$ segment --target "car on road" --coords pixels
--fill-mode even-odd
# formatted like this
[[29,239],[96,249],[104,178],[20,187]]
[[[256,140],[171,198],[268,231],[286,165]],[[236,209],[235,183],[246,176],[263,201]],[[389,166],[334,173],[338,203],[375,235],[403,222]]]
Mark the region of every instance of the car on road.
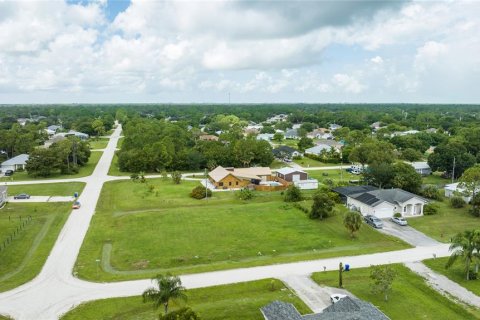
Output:
[[13,170],[6,170],[4,174],[6,176],[12,176],[14,172]]
[[82,206],[81,205],[79,201],[75,201],[72,206],[72,209],[78,209]]
[[378,218],[372,215],[369,215],[365,216],[365,222],[375,228],[381,229],[382,227],[383,229],[383,222]]
[[14,199],[30,199],[30,195],[23,193],[21,194],[16,195],[15,194]]
[[408,224],[406,219],[402,217],[393,217],[392,216],[391,221],[401,226],[407,226],[407,224]]
[[338,293],[334,294],[333,293],[330,297],[330,299],[332,303],[333,304],[334,304],[344,298],[348,296],[347,295]]

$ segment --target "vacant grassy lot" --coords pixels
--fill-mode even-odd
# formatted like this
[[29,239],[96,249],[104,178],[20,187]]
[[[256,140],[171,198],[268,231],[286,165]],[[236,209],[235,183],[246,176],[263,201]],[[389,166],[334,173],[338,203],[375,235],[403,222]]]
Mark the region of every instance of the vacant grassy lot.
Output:
[[441,177],[441,173],[440,172],[436,172],[432,174],[421,178],[424,184],[431,184],[436,185],[440,187],[442,187],[448,184],[452,183],[451,179],[445,179]]
[[59,174],[54,174],[48,178],[44,178],[40,177],[36,178],[28,175],[27,172],[15,172],[12,176],[8,177],[4,177],[0,178],[0,181],[17,181],[36,180],[40,180],[63,179],[71,179],[83,177],[91,175],[101,156],[104,153],[100,151],[91,152],[91,156],[90,156],[89,161],[85,166],[80,168],[77,174],[68,175],[57,173]]
[[93,138],[88,141],[89,144],[91,149],[105,149],[109,141],[109,139],[107,138]]
[[331,180],[335,182],[341,181],[342,179],[347,182],[351,180],[361,180],[363,176],[359,175],[356,175],[349,173],[344,170],[336,169],[332,169],[334,170],[308,170],[309,177],[314,178],[319,180],[319,182],[325,183],[326,180]]
[[[12,203],[6,205],[0,212],[0,244],[2,248],[0,252],[0,291],[6,291],[22,284],[32,279],[39,272],[45,261],[61,229],[67,218],[70,211],[70,204],[56,203]],[[4,248],[3,243],[19,226],[29,216],[33,217],[31,222],[13,238],[12,242]]]
[[[479,310],[467,310],[438,293],[427,285],[423,279],[402,265],[391,265],[397,271],[397,276],[393,284],[393,289],[389,296],[388,302],[384,301],[382,294],[371,294],[371,285],[370,272],[369,268],[353,269],[350,272],[344,273],[344,288],[348,290],[356,296],[371,303],[376,306],[389,317],[393,320],[414,319],[430,319],[434,320],[443,319],[478,319],[480,315]],[[315,273],[312,278],[321,285],[334,286],[338,286],[338,272],[326,272],[324,273]]]
[[10,196],[22,193],[26,193],[33,196],[73,196],[74,192],[79,192],[80,195],[86,183],[76,182],[72,182],[70,183],[32,184],[30,185],[16,185],[8,186],[8,192]]
[[463,208],[457,209],[451,207],[448,200],[444,200],[443,202],[435,202],[439,209],[438,214],[431,216],[425,216],[412,218],[407,221],[413,227],[433,238],[439,241],[445,242],[449,242],[454,235],[465,230],[472,229],[479,226],[480,219],[469,214],[469,205]]
[[423,261],[426,265],[435,271],[439,273],[444,275],[453,281],[456,282],[474,293],[480,296],[480,279],[467,281],[465,278],[464,267],[460,259],[451,267],[448,270],[444,268],[448,258],[439,258],[435,259],[431,259]]
[[[268,279],[264,280],[198,289],[187,290],[188,301],[186,302],[202,319],[215,320],[262,320],[263,316],[259,309],[275,300],[279,300],[292,303],[303,314],[311,313],[310,309],[294,294],[278,280]],[[163,312],[162,308],[154,311],[151,304],[144,304],[140,295],[135,297],[107,299],[95,301],[81,305],[63,316],[61,320],[92,319],[104,319],[131,320],[135,319],[150,320],[158,319],[158,313]],[[171,310],[177,309],[185,303],[172,304]]]
[[[197,182],[184,182],[180,185],[174,185],[169,181],[157,179],[149,181],[156,189],[150,194],[144,184],[127,181],[118,181],[105,184],[98,207],[77,262],[77,270],[80,276],[90,279],[115,280],[146,277],[169,269],[177,273],[196,272],[301,260],[393,250],[407,248],[406,244],[382,234],[370,228],[362,228],[357,239],[351,240],[342,224],[342,213],[323,221],[311,220],[301,211],[283,202],[280,193],[258,193],[254,200],[246,202],[237,199],[233,192],[216,192],[209,201],[192,199],[187,196]],[[95,261],[101,257],[104,271],[97,279]],[[339,210],[345,209],[339,205]]]

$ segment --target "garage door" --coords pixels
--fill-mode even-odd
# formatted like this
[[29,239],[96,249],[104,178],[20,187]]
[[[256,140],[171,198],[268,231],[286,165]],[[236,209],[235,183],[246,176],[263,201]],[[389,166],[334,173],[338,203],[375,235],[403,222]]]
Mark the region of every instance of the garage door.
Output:
[[382,219],[383,218],[388,218],[392,217],[392,208],[385,207],[383,208],[376,208],[374,214],[377,217]]

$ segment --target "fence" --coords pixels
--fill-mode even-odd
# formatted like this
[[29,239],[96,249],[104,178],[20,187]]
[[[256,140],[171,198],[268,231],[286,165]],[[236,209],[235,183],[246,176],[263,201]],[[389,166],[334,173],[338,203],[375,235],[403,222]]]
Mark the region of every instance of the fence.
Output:
[[[23,218],[20,215],[19,218],[20,224],[18,225],[10,235],[8,235],[0,246],[0,252],[6,250],[7,247],[12,243],[14,239],[18,237],[19,233],[25,229],[32,221],[33,220],[31,216],[30,215],[25,218],[21,219]],[[9,221],[11,221],[11,217],[9,215]]]

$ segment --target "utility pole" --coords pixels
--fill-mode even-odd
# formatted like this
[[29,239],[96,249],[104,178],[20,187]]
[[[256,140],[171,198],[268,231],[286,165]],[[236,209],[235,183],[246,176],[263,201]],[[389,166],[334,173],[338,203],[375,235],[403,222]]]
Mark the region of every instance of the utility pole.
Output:
[[207,177],[207,169],[206,167],[204,172],[205,176],[205,196],[207,202],[208,200],[208,192]]
[[454,182],[455,170],[455,166],[456,158],[454,155],[453,161],[452,176],[452,183]]

